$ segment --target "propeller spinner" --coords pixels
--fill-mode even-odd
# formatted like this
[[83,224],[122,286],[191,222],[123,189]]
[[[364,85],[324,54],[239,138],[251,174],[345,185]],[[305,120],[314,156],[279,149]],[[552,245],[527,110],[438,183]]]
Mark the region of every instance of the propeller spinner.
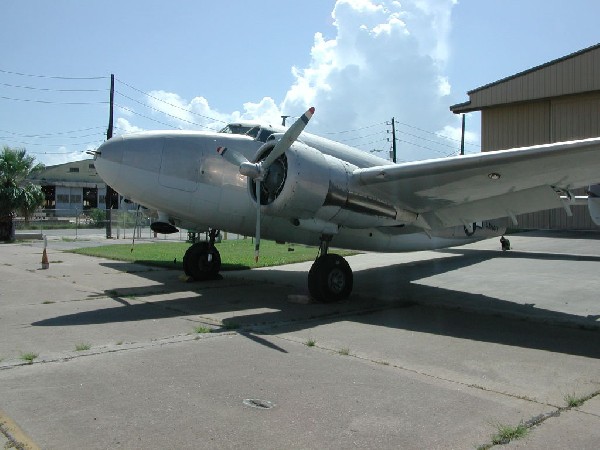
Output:
[[261,182],[264,180],[270,166],[281,156],[285,153],[297,139],[315,112],[315,108],[311,107],[297,120],[292,124],[273,148],[267,157],[263,160],[252,164],[245,156],[234,150],[223,147],[218,147],[217,152],[226,160],[230,163],[238,166],[240,174],[247,176],[255,181],[256,193],[257,216],[256,221],[255,248],[255,262],[258,262],[260,245],[261,195]]

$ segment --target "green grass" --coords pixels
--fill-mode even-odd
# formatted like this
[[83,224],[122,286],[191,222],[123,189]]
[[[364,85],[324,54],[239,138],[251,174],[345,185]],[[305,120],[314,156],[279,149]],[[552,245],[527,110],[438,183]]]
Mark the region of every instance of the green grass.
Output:
[[20,355],[20,359],[29,363],[32,364],[35,359],[39,356],[39,354],[31,352],[25,352],[27,353],[23,353]]
[[194,332],[200,334],[206,333],[210,333],[211,332],[211,328],[208,327],[203,325],[199,325],[194,328]]
[[316,344],[316,340],[309,338],[305,343],[306,346],[310,347],[314,347]]
[[[317,247],[312,247],[300,245],[294,245],[294,251],[288,251],[288,245],[277,244],[272,241],[261,241],[261,252],[259,262],[255,265],[254,258],[254,246],[251,239],[241,239],[237,240],[229,240],[216,244],[221,256],[223,271],[246,269],[256,267],[265,267],[314,260],[318,251]],[[154,242],[135,245],[131,252],[131,244],[119,244],[70,250],[75,253],[154,266],[173,268],[182,270],[183,256],[191,244],[180,242]],[[356,254],[356,252],[335,250],[335,253],[345,256]]]
[[497,427],[498,432],[493,436],[492,441],[494,445],[505,444],[509,443],[511,441],[522,438],[527,435],[528,429],[526,425],[521,423],[515,427],[510,426],[501,424],[498,424]]
[[85,351],[90,349],[91,347],[91,345],[87,343],[78,343],[77,345],[76,343],[75,350],[78,351]]
[[585,402],[585,401],[589,399],[588,397],[578,397],[574,394],[568,394],[566,395],[565,396],[565,403],[566,401],[568,407],[572,408],[582,406]]
[[350,354],[350,349],[348,348],[340,348],[342,349],[338,350],[338,354],[345,356],[351,355]]

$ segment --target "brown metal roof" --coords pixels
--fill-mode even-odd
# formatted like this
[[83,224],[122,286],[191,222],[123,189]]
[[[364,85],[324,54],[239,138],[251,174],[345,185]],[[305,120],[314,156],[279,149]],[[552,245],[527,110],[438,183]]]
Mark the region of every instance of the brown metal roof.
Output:
[[568,55],[479,87],[468,92],[470,100],[450,107],[451,112],[462,113],[480,110],[493,105],[521,102],[545,98],[600,90],[600,43]]

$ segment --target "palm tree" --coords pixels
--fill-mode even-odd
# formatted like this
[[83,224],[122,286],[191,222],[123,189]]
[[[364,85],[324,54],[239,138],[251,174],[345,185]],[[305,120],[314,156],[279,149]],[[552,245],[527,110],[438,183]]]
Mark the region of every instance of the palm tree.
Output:
[[14,241],[15,233],[13,220],[16,214],[23,215],[27,220],[39,206],[43,205],[45,197],[40,187],[31,183],[27,178],[31,173],[44,169],[43,164],[35,164],[35,158],[27,155],[25,149],[13,149],[4,145],[0,158],[0,241]]

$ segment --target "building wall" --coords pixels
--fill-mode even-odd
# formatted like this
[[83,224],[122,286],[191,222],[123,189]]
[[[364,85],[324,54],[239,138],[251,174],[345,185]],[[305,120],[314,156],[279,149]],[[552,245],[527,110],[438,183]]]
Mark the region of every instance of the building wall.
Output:
[[551,142],[551,102],[548,100],[514,105],[505,105],[482,110],[482,128],[481,132],[482,146],[482,151],[492,151],[547,143]]
[[600,136],[600,93],[596,92],[510,105],[505,105],[484,109],[482,113],[482,151],[492,151],[541,144],[581,139]]
[[[600,91],[522,103],[495,106],[482,110],[482,151],[490,151],[587,138],[600,136]],[[600,229],[590,219],[587,207],[572,207],[573,216],[569,217],[563,208],[518,216],[519,228],[534,229]],[[574,191],[574,195],[585,195],[585,188]]]
[[600,92],[571,96],[554,99],[552,102],[552,142],[581,139],[600,136]]

